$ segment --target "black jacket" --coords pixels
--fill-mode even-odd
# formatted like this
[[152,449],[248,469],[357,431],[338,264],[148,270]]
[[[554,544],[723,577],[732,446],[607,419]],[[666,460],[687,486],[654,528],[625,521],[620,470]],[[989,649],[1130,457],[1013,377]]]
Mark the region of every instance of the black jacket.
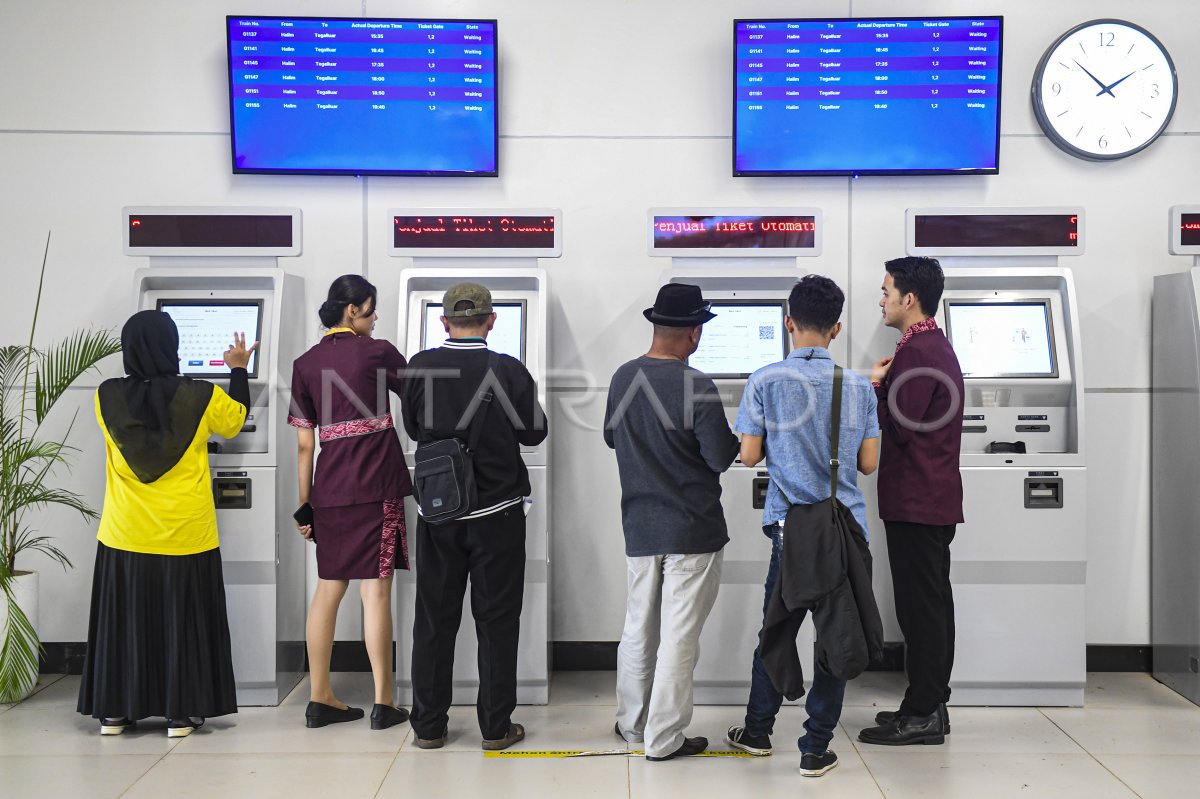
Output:
[[406,432],[413,441],[421,442],[456,436],[465,439],[470,421],[469,409],[478,405],[475,397],[486,381],[496,396],[488,409],[474,460],[479,506],[484,508],[497,503],[529,495],[531,490],[526,467],[520,453],[520,445],[536,446],[547,438],[546,416],[538,401],[535,381],[523,364],[510,356],[501,354],[495,375],[487,376],[488,349],[482,340],[451,340],[446,346],[417,353],[410,359],[405,377],[402,418]]
[[783,529],[783,554],[760,636],[760,655],[773,685],[791,701],[804,695],[802,670],[796,647],[796,636],[807,612],[812,611],[816,632],[818,661],[829,674],[845,681],[857,677],[871,663],[880,661],[883,653],[883,627],[871,584],[872,560],[866,538],[847,506],[834,498],[812,505],[795,505],[790,508]]

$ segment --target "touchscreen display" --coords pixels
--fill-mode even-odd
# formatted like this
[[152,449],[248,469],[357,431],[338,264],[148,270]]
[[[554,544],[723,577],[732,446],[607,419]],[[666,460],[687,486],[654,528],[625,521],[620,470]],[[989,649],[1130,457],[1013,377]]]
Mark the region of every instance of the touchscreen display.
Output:
[[[260,339],[262,307],[260,303],[253,301],[218,303],[214,302],[203,303],[163,300],[158,303],[157,309],[170,315],[179,330],[179,370],[182,375],[197,376],[228,377],[229,369],[225,364],[223,355],[233,342],[235,332],[245,334],[247,347]],[[257,350],[252,356],[247,370],[251,378],[257,377]]]
[[705,324],[698,349],[689,359],[689,365],[712,376],[733,377],[745,377],[763,366],[782,360],[786,357],[787,332],[784,327],[784,305],[782,301],[777,303],[764,303],[758,304],[713,302],[711,309],[717,316]]
[[948,302],[946,304],[950,339],[965,378],[1028,377],[1057,377],[1048,303],[1044,301],[1020,302]]
[[[487,338],[488,348],[493,351],[511,356],[524,362],[523,352],[524,334],[524,305],[520,303],[493,303],[493,310],[496,314],[496,323]],[[441,303],[425,303],[424,328],[421,349],[430,349],[438,347],[448,338],[440,318],[443,312]]]

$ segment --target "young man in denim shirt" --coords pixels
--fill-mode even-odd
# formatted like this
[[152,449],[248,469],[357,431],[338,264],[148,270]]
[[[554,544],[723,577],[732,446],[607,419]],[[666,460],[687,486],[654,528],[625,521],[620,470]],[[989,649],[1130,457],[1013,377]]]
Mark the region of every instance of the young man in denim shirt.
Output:
[[[751,467],[766,458],[770,478],[762,525],[773,544],[765,588],[764,611],[778,575],[783,543],[783,522],[791,504],[814,504],[828,498],[830,479],[830,444],[834,364],[827,346],[840,332],[844,293],[831,279],[809,274],[794,286],[788,300],[787,328],[794,348],[786,360],[756,370],[747,382],[734,431],[741,433],[741,461]],[[872,474],[878,463],[880,433],[874,392],[866,377],[844,370],[838,459],[843,463],[855,463],[862,474]],[[837,755],[828,747],[840,717],[846,683],[827,674],[818,663],[806,702],[806,734],[798,740],[803,776],[818,777],[837,765]],[[757,647],[753,656],[751,688],[744,725],[730,727],[726,738],[732,746],[758,756],[771,754],[770,733],[784,697],[771,683]],[[853,469],[839,471],[837,498],[849,508],[863,530],[867,530],[865,503]]]

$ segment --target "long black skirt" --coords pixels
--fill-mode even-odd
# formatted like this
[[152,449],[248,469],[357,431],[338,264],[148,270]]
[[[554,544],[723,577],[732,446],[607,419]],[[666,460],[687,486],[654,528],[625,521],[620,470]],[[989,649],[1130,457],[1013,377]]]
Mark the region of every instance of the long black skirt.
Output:
[[92,590],[88,643],[77,709],[82,714],[98,718],[164,718],[213,717],[237,712],[231,645],[219,549],[186,556],[151,555],[114,549],[98,543]]

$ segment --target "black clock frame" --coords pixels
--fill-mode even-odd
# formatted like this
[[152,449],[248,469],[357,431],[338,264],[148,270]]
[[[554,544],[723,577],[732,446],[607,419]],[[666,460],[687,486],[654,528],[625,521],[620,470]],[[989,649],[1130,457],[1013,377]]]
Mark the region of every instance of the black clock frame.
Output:
[[[1177,70],[1168,50],[1157,37],[1144,28],[1129,21],[1111,18],[1102,18],[1080,23],[1062,34],[1053,41],[1043,54],[1035,68],[1031,88],[1031,97],[1035,116],[1042,131],[1055,146],[1074,157],[1095,162],[1116,161],[1136,154],[1153,144],[1163,133],[1171,121],[1177,105],[1179,95]],[[1142,146],[1129,151],[1112,155],[1100,155],[1083,150],[1069,143],[1055,130],[1046,113],[1042,103],[1040,90],[1043,80],[1045,67],[1051,55],[1063,41],[1082,29],[1105,23],[1121,25],[1139,31],[1153,42],[1165,56],[1171,74],[1173,89],[1171,106],[1161,126]]]

